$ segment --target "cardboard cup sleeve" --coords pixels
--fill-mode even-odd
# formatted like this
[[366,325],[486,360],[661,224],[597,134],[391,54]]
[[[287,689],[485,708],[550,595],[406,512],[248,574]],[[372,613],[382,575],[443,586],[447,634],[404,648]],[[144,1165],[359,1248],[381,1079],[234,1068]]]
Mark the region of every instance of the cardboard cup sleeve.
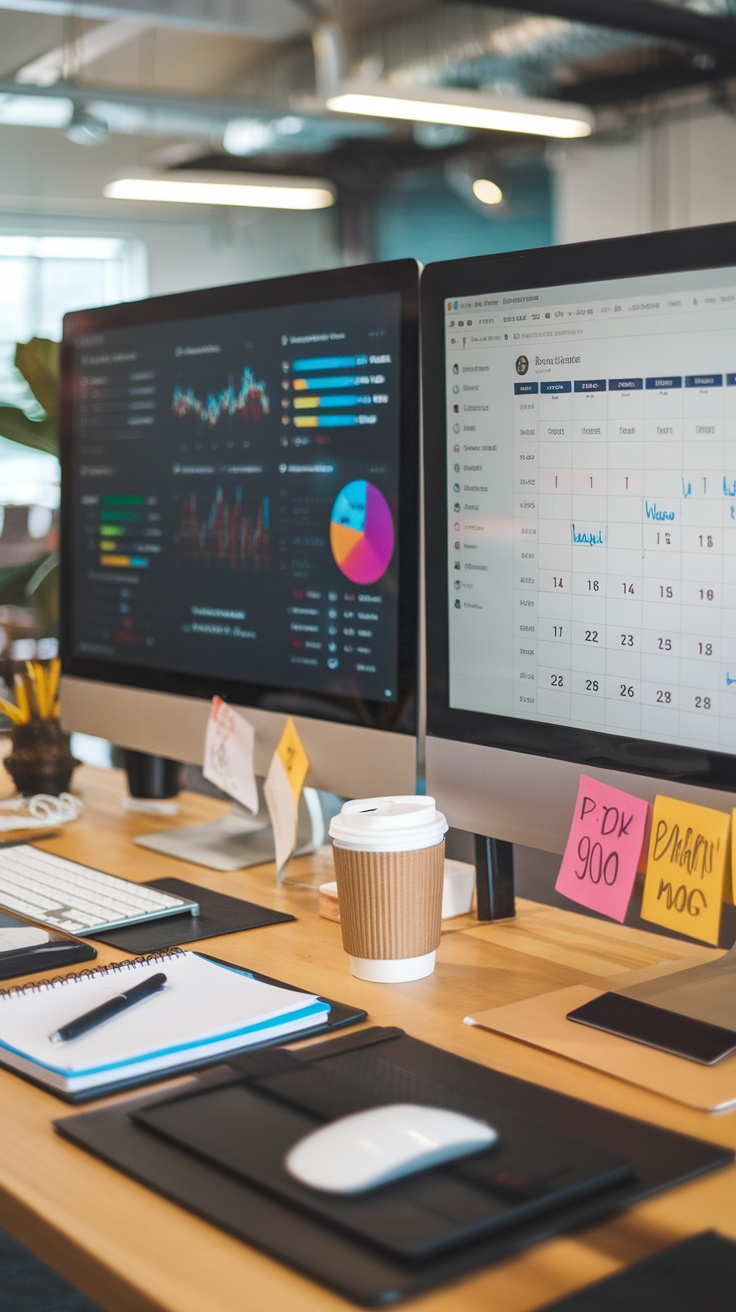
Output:
[[356,851],[333,845],[344,950],[353,957],[376,960],[401,960],[423,956],[436,950],[440,941],[445,839],[430,848],[397,852]]

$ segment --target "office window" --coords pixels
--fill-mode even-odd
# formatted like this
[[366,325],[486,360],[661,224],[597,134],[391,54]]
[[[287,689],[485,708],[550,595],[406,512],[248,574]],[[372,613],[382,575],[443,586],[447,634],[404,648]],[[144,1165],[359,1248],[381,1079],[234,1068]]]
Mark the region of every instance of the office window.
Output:
[[[41,236],[0,233],[0,405],[16,406],[32,419],[43,414],[28,384],[14,365],[15,345],[36,336],[60,340],[63,315],[70,310],[142,297],[148,291],[143,243],[118,238],[74,236]],[[0,566],[18,566],[43,556],[56,545],[59,496],[59,467],[56,458],[6,439],[0,410]],[[56,638],[44,638],[37,647],[35,639],[11,641],[9,651],[0,631],[0,650],[16,659],[35,654],[50,655]]]
[[20,405],[29,415],[38,415],[38,408],[26,384],[12,364],[16,342],[29,340],[34,335],[60,339],[63,315],[68,311],[93,305],[108,304],[144,296],[147,291],[144,250],[141,243],[118,238],[0,235],[0,402]]

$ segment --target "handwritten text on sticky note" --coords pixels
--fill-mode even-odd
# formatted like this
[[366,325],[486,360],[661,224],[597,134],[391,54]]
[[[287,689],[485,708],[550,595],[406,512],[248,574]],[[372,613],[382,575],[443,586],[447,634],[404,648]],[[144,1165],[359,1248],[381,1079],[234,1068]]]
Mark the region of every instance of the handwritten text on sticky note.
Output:
[[641,913],[644,919],[711,944],[717,944],[718,940],[730,820],[730,815],[714,809],[658,796],[655,801]]
[[648,807],[648,802],[583,775],[580,781],[574,816],[556,886],[557,891],[576,902],[619,921],[623,922],[631,895],[644,836]]
[[212,702],[206,733],[203,769],[203,776],[254,813],[258,810],[258,795],[253,763],[255,735],[250,723],[219,697],[215,696]]

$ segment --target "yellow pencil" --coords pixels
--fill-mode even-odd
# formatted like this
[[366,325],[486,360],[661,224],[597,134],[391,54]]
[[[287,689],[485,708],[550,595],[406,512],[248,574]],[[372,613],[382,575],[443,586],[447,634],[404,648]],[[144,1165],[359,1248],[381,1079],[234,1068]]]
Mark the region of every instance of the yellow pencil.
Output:
[[44,719],[48,718],[49,711],[48,706],[48,681],[45,666],[39,662],[34,662],[35,678],[35,686],[38,709],[40,717]]
[[50,716],[54,714],[54,708],[60,675],[61,663],[59,658],[55,656],[50,663],[47,680],[48,712]]
[[31,719],[31,710],[25,682],[21,674],[17,673],[14,676],[14,685],[17,707],[21,715],[21,722],[26,723]]
[[25,663],[26,670],[25,685],[27,690],[31,713],[35,710],[40,717],[42,713],[40,702],[37,674],[37,665],[28,659]]
[[7,717],[15,724],[19,725],[25,723],[23,716],[18,707],[4,698],[0,696],[0,708]]

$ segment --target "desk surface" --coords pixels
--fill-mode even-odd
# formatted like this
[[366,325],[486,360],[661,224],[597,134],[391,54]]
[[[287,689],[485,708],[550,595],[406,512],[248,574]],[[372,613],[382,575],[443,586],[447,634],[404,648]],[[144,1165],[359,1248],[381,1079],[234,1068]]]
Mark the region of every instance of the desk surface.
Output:
[[[580,982],[604,986],[618,974],[669,958],[702,960],[706,950],[693,945],[520,900],[516,921],[480,926],[467,916],[446,923],[434,975],[405,985],[368,984],[351,977],[338,925],[318,918],[318,885],[334,877],[329,849],[291,864],[288,887],[276,890],[273,865],[227,875],[208,871],[134,847],[131,836],[175,824],[201,823],[225,812],[224,804],[186,793],[175,822],[123,810],[123,782],[118,772],[83,769],[75,777],[75,788],[85,803],[85,815],[44,846],[54,851],[133,879],[175,876],[295,914],[298,920],[204,942],[201,947],[238,964],[276,975],[288,982],[365,1007],[372,1023],[402,1026],[410,1033],[508,1073],[685,1132],[736,1148],[736,1112],[709,1116],[562,1059],[462,1023],[468,1013]],[[303,1312],[321,1312],[353,1306],[193,1216],[62,1140],[50,1126],[69,1106],[0,1069],[0,1115],[4,1148],[0,1157],[0,1223],[111,1312],[238,1312],[297,1307]],[[408,1305],[427,1312],[447,1309],[449,1296],[458,1312],[498,1307],[507,1312],[525,1312],[701,1229],[713,1227],[736,1239],[736,1170],[734,1166],[667,1192],[602,1225],[546,1243]],[[119,952],[98,944],[100,963],[121,958]]]

